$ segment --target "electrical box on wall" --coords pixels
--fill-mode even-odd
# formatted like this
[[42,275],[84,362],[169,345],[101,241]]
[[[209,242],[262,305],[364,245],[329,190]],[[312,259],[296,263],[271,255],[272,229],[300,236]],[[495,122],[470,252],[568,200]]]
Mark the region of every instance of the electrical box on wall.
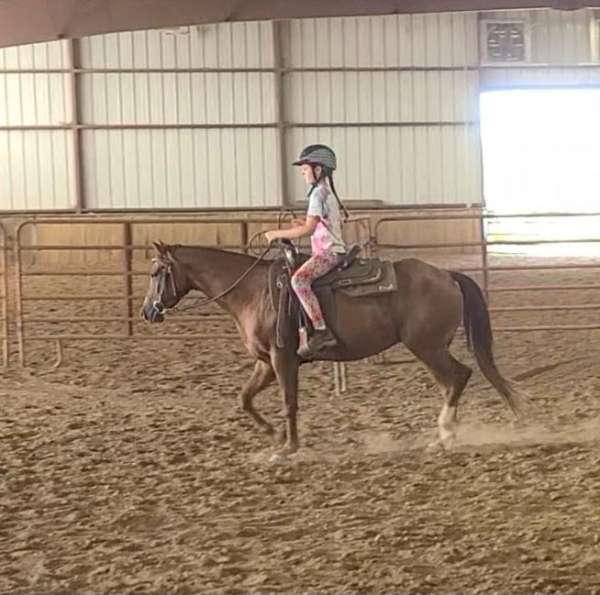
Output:
[[531,52],[530,25],[525,19],[511,20],[484,19],[480,21],[480,63],[490,65],[511,65],[529,63]]

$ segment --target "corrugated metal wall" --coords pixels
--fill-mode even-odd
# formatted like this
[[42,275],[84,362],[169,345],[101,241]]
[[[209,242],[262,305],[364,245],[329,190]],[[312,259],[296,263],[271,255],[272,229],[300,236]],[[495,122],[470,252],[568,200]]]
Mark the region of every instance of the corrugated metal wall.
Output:
[[[293,202],[305,194],[299,176],[287,165],[304,145],[317,141],[332,144],[339,154],[338,190],[348,199],[377,200],[389,205],[479,203],[481,199],[481,158],[478,102],[480,89],[528,85],[597,84],[600,74],[592,11],[561,12],[548,10],[350,18],[226,24],[98,36],[72,43],[65,41],[0,50],[0,210],[112,209],[235,208],[278,206],[284,197]],[[526,18],[531,24],[531,64],[526,67],[490,67],[479,64],[479,18]]]
[[73,170],[73,149],[72,136],[65,126],[72,118],[72,105],[68,75],[57,70],[69,68],[68,45],[64,42],[53,42],[0,50],[0,111],[0,209],[12,210],[45,209],[69,209],[75,206]]
[[[86,173],[84,191],[89,208],[120,208],[260,207],[277,204],[279,194],[276,162],[279,154],[276,141],[274,73],[261,71],[274,67],[271,23],[241,23],[237,24],[181,28],[176,34],[160,31],[115,34],[84,39],[80,45],[80,62],[84,69],[103,70],[114,69],[120,72],[85,73],[81,75],[81,119],[84,124],[99,127],[85,130],[82,139],[83,168]],[[207,72],[206,69],[256,69],[243,72]]]
[[[451,14],[290,21],[283,26],[284,65],[294,70],[285,76],[285,119],[300,125],[287,130],[287,152],[292,154],[305,144],[313,142],[331,143],[338,150],[340,163],[339,185],[345,197],[352,199],[374,199],[394,204],[479,203],[481,195],[478,120],[478,83],[477,14]],[[301,180],[296,176],[291,179],[291,194],[299,197],[303,191]]]

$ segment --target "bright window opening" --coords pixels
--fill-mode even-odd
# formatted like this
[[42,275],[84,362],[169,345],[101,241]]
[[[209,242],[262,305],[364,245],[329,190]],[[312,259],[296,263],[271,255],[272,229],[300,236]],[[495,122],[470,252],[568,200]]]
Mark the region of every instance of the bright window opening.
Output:
[[[560,212],[600,212],[600,89],[535,89],[485,92],[480,97],[485,202],[488,210],[499,213]],[[487,233],[490,239],[534,239],[600,238],[600,217],[572,217],[530,220],[516,219],[493,220],[488,225]],[[522,246],[508,246],[506,251],[553,256],[567,254],[600,254],[600,244],[552,244],[528,247]]]

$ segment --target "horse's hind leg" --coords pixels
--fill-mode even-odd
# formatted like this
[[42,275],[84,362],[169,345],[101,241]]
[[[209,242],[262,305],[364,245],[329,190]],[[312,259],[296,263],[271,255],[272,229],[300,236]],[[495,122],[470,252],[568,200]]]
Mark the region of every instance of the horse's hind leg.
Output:
[[444,403],[438,418],[439,443],[446,447],[451,446],[456,436],[457,414],[458,402],[472,373],[471,369],[454,358],[449,352],[447,348],[443,347],[435,350],[422,350],[411,348],[414,354],[425,364],[441,387]]
[[240,398],[242,409],[253,419],[257,426],[264,430],[270,435],[274,433],[272,425],[268,422],[258,413],[254,407],[253,402],[254,397],[262,390],[268,386],[275,378],[275,374],[270,364],[262,361],[258,360],[255,365],[252,375],[241,391]]

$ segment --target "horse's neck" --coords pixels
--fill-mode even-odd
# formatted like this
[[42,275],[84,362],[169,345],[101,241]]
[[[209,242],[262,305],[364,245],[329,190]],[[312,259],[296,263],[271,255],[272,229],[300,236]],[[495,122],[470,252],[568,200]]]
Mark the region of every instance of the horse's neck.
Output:
[[[185,264],[194,288],[203,292],[207,297],[212,298],[221,294],[231,287],[254,264],[255,259],[246,255],[214,249],[204,248],[182,248],[177,252],[177,258]],[[247,289],[254,282],[253,276],[249,276],[240,282],[240,284],[227,295],[217,301],[224,308],[233,312],[255,295],[255,288]]]

